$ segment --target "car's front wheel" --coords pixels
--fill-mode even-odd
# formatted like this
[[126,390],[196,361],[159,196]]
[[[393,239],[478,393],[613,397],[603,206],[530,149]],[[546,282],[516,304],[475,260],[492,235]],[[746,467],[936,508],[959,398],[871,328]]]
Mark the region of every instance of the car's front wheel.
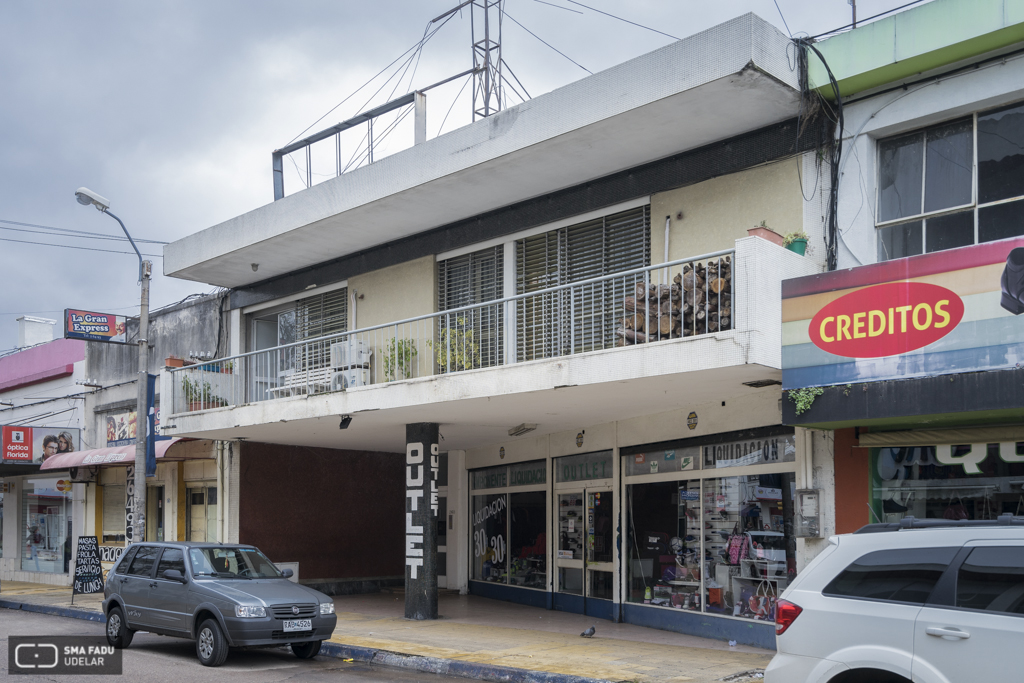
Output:
[[310,659],[316,656],[320,652],[322,641],[311,641],[313,642],[295,643],[291,643],[291,648],[296,657],[300,659]]
[[205,666],[216,667],[224,663],[228,653],[228,646],[222,631],[216,620],[208,617],[200,626],[196,641],[196,650],[199,661]]
[[120,649],[129,647],[132,641],[134,635],[134,631],[128,628],[122,609],[119,607],[113,607],[107,612],[106,629],[106,638],[108,643],[115,648]]

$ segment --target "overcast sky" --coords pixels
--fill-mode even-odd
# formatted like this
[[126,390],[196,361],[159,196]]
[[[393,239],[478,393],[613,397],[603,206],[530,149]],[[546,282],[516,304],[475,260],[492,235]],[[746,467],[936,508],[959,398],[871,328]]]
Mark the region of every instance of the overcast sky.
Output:
[[[18,240],[132,252],[126,242],[72,239],[9,229],[35,230],[9,221],[116,235],[121,233],[116,221],[74,201],[74,190],[83,185],[105,196],[136,239],[173,241],[272,201],[270,151],[288,143],[421,39],[429,21],[459,3],[454,0],[383,0],[371,3],[342,0],[236,0],[116,1],[6,0],[0,4],[0,82],[3,90],[0,126],[0,229],[0,352],[17,346],[17,317],[24,314],[60,319],[64,307],[138,315],[137,256],[12,242]],[[532,97],[588,75],[577,63],[594,73],[667,44],[672,38],[603,15],[568,0],[506,0],[506,13],[538,37],[505,19],[502,56]],[[682,38],[751,11],[787,31],[773,0],[692,1],[687,0],[586,0],[583,4]],[[465,14],[446,23],[423,48],[412,85],[420,88],[471,67],[469,17]],[[777,0],[793,35],[821,33],[850,22],[847,0]],[[454,103],[443,130],[469,122],[468,91],[456,100],[462,80],[429,93],[428,136],[436,135],[450,103]],[[155,255],[151,305],[158,307],[212,287],[162,276],[161,245],[141,244],[142,252]],[[357,114],[383,82],[383,77],[310,128],[310,133]],[[905,4],[905,0],[860,0],[857,14],[862,18]],[[300,175],[291,164],[285,181],[290,192],[301,187]],[[385,153],[404,145],[399,128]],[[394,81],[369,104],[386,102]],[[394,94],[409,92],[410,71]],[[319,160],[313,170],[329,171]]]

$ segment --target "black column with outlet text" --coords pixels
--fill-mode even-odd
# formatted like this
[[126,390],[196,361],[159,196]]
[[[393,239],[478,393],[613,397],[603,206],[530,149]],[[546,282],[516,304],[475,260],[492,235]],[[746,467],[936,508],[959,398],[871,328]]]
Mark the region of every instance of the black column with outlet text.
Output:
[[416,423],[406,425],[407,440],[405,477],[406,481],[405,529],[405,616],[410,619],[425,620],[438,618],[437,582],[437,528],[436,523],[438,512],[437,477],[439,466],[438,441],[438,425],[434,423]]

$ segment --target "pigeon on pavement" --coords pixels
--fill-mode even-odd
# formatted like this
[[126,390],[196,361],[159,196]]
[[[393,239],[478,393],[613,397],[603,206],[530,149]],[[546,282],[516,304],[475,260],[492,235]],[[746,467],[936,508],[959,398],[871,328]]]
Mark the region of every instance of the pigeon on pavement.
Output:
[[592,626],[580,634],[582,638],[583,637],[590,638],[595,634],[596,630],[595,626]]

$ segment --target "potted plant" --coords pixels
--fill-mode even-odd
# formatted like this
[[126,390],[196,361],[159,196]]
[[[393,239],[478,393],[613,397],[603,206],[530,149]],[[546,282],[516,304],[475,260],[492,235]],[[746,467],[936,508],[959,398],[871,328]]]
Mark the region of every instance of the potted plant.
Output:
[[[479,344],[475,341],[473,329],[467,323],[466,317],[458,317],[453,325],[449,327],[444,327],[440,330],[438,342],[436,348],[436,359],[441,374],[471,369],[480,365]],[[427,346],[434,347],[433,340],[427,340]]]
[[807,246],[808,236],[803,230],[787,233],[784,237],[783,247],[800,255],[804,255]]
[[783,246],[783,236],[776,232],[768,226],[765,220],[761,220],[761,224],[747,230],[749,236],[762,238],[779,246]]
[[211,408],[227,406],[227,400],[213,394],[211,382],[192,379],[186,376],[182,378],[182,392],[188,407],[188,412],[194,412]]
[[418,353],[413,339],[401,339],[391,338],[385,348],[383,359],[383,367],[386,381],[393,381],[398,378],[399,371],[403,378],[411,378],[413,371],[413,359]]

